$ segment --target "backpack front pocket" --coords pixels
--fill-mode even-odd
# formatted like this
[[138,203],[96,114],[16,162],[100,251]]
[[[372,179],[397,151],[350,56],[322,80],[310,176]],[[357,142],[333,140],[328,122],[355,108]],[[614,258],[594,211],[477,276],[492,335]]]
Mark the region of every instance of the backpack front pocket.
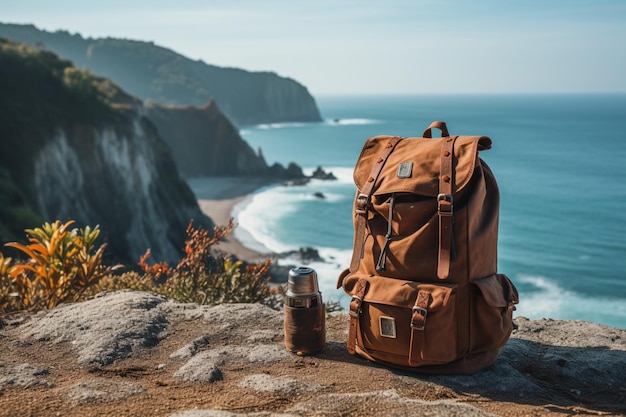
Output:
[[376,359],[402,366],[415,366],[446,363],[457,358],[456,285],[433,284],[399,280],[382,277],[374,277],[369,282],[358,313],[359,329],[356,342],[357,347]]

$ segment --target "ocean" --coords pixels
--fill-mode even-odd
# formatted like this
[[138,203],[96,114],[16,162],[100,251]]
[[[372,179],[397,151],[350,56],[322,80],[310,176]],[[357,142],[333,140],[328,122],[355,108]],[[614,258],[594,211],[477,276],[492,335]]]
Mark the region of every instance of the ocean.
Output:
[[[570,95],[450,95],[316,97],[324,121],[317,123],[285,123],[244,127],[240,134],[255,149],[260,148],[267,162],[297,163],[309,173],[318,166],[335,174],[337,181],[314,180],[303,186],[271,186],[260,190],[235,207],[233,214],[239,224],[235,234],[245,245],[259,250],[280,252],[305,247],[316,247],[325,261],[310,264],[316,269],[324,299],[340,301],[346,307],[349,297],[335,287],[337,276],[349,264],[353,240],[352,207],[355,189],[351,173],[366,138],[381,134],[419,136],[432,120],[445,120],[452,135],[486,135],[493,139],[493,148],[479,155],[493,170],[499,185],[501,195],[498,268],[512,279],[520,293],[520,303],[514,315],[531,318],[578,319],[626,329],[626,94],[603,95],[574,94]],[[323,192],[324,199],[314,197],[315,192]],[[295,263],[291,260],[281,260],[283,264]]]

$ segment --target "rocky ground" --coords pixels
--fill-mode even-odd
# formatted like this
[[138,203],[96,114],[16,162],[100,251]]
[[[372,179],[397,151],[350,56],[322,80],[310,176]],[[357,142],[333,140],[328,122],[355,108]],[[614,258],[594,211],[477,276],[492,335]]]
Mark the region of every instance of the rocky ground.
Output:
[[626,331],[579,321],[568,321],[515,319],[518,326],[495,365],[472,376],[427,376],[394,371],[349,355],[345,349],[348,321],[346,312],[329,313],[326,319],[327,349],[317,356],[299,357],[283,348],[282,313],[259,304],[220,305],[211,307],[173,303],[153,294],[138,292],[106,293],[82,303],[62,306],[50,311],[4,317],[0,326],[0,416],[164,416],[197,417],[222,416],[515,416],[625,415],[626,411]]

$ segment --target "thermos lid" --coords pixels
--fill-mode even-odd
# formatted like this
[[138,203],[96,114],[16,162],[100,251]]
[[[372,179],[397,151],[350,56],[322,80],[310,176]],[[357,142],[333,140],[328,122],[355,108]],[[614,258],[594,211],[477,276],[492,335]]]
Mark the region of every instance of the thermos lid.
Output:
[[295,268],[292,268],[289,272],[288,282],[286,296],[307,296],[319,294],[319,291],[316,272],[312,268],[306,267],[299,267]]

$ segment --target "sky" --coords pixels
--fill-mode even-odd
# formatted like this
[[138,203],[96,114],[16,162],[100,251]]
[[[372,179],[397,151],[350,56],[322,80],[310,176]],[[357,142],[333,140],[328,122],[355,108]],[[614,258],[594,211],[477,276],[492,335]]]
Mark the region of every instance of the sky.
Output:
[[0,5],[0,23],[29,23],[48,31],[64,30],[87,37],[109,37],[150,41],[193,59],[220,66],[236,67],[252,71],[272,71],[300,82],[314,95],[379,94],[421,94],[626,92],[626,0],[313,0],[181,0],[173,1],[143,0],[110,1],[60,0],[1,0]]

